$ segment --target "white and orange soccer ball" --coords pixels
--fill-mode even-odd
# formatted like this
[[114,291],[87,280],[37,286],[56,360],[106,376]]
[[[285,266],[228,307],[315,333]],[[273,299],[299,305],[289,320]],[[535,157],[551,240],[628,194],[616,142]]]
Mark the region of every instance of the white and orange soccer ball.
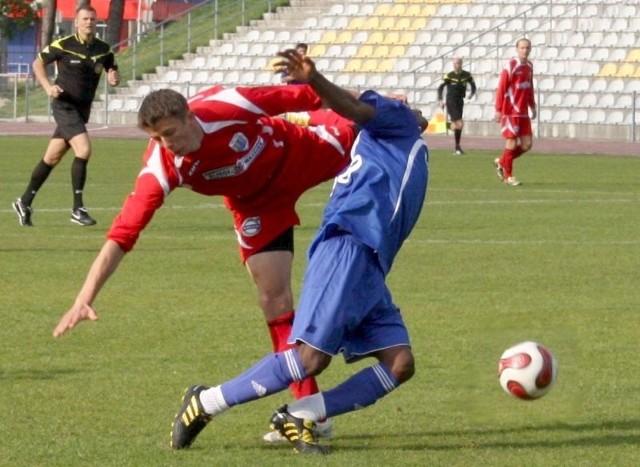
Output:
[[553,386],[557,377],[557,362],[554,356],[548,348],[536,342],[526,341],[515,345],[505,350],[500,359],[498,370],[499,381],[502,387],[508,394],[523,400],[530,400],[537,399],[545,395]]

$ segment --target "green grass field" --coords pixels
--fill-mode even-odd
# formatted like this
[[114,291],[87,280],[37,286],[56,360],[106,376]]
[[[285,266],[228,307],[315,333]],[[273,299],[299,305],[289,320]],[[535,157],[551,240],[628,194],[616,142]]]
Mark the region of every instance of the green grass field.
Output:
[[[639,292],[640,203],[638,158],[589,157],[530,154],[517,161],[517,176],[525,183],[516,189],[498,183],[491,163],[494,154],[478,152],[455,158],[446,151],[432,151],[429,196],[421,220],[398,258],[388,282],[410,328],[417,361],[416,377],[374,406],[335,419],[333,453],[323,459],[298,456],[287,446],[267,446],[260,440],[273,409],[290,398],[288,392],[236,408],[214,420],[189,451],[174,452],[168,448],[170,425],[184,388],[194,383],[216,384],[236,375],[268,351],[270,345],[251,281],[238,259],[231,219],[218,198],[205,198],[181,189],[172,195],[95,303],[101,322],[85,323],[58,341],[50,337],[54,325],[72,303],[112,220],[137,175],[144,141],[95,139],[85,199],[99,225],[85,229],[70,223],[70,154],[53,173],[35,201],[34,228],[21,228],[9,205],[24,189],[31,170],[46,146],[46,138],[1,137],[0,165],[0,275],[0,466],[303,465],[401,466],[631,466],[640,463]],[[540,340],[554,352],[559,363],[558,384],[541,400],[523,403],[504,394],[496,379],[497,361],[504,348],[527,339]],[[293,284],[299,289],[306,247],[320,218],[329,189],[328,183],[306,194],[298,205],[304,225],[296,230],[297,254]],[[319,379],[322,388],[330,388],[362,365],[347,366],[338,358]]]

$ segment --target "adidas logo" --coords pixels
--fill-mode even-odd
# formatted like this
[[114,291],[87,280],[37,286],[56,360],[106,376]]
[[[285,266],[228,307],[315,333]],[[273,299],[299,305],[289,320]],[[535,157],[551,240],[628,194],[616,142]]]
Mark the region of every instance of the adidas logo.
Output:
[[254,390],[259,397],[261,397],[265,395],[267,391],[266,388],[255,381],[252,381],[251,383]]

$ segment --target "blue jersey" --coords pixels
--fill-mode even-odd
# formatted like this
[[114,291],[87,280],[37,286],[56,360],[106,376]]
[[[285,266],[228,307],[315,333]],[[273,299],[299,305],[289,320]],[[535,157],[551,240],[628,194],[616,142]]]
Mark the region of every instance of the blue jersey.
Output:
[[381,96],[373,91],[367,91],[361,95],[360,100],[376,107],[376,116],[363,126],[352,148],[350,166],[335,178],[332,194],[325,210],[322,224],[309,250],[309,257],[323,239],[346,231],[375,251],[380,266],[386,276],[389,271],[397,253],[417,221],[425,198],[428,179],[428,153],[425,141],[420,136],[417,120],[410,109],[401,102]]

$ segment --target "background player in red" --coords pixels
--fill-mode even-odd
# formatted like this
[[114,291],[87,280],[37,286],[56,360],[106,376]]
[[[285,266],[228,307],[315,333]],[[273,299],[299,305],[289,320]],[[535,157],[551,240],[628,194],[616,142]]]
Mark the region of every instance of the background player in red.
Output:
[[[179,186],[207,196],[222,195],[226,207],[232,212],[242,260],[257,286],[260,305],[267,321],[275,352],[286,350],[294,314],[291,281],[293,250],[293,226],[299,224],[295,203],[303,192],[335,176],[350,163],[349,151],[355,137],[355,127],[300,127],[274,115],[320,108],[321,100],[309,85],[291,86],[276,86],[224,89],[212,88],[193,97],[189,102],[177,92],[167,89],[152,92],[144,99],[138,114],[138,125],[152,137],[144,156],[144,165],[130,194],[107,234],[107,239],[95,260],[73,305],[62,317],[53,332],[54,337],[60,336],[84,320],[98,320],[93,303],[102,287],[137,241],[138,237],[171,192]],[[296,398],[316,393],[318,389],[314,379],[308,379],[291,387]]]
[[[533,83],[533,64],[528,60],[531,50],[531,43],[528,39],[522,38],[517,41],[516,46],[517,57],[510,60],[500,74],[495,103],[495,120],[500,123],[502,135],[505,139],[505,147],[502,157],[495,159],[494,163],[498,177],[507,184],[511,186],[516,186],[521,184],[513,175],[513,161],[531,148],[532,144],[532,134],[531,119],[535,119],[537,115]],[[531,116],[528,114],[531,109]]]

